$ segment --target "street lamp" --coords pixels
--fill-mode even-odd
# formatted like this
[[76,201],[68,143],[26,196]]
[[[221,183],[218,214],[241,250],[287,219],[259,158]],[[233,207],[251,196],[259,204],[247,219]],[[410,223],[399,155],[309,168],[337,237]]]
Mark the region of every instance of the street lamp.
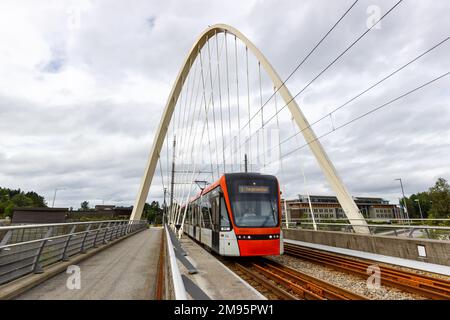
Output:
[[403,184],[402,183],[402,179],[400,178],[398,178],[393,180],[397,180],[400,181],[400,184],[402,192],[404,204],[403,207],[404,211],[406,214],[408,221],[409,223],[409,216],[407,208],[406,199],[404,192]]
[[[311,201],[309,194],[307,194],[309,206],[311,217],[313,225],[314,230],[317,231],[317,225],[315,219],[314,213]],[[299,202],[302,202],[302,195],[299,194],[298,196],[299,198]],[[320,221],[320,216],[319,218],[319,223]]]
[[56,197],[57,190],[64,190],[67,188],[62,187],[64,188],[55,188],[53,199],[52,203],[52,207],[53,209],[54,205]]
[[421,219],[423,219],[423,215],[421,207],[420,200],[418,199],[413,200],[418,203],[420,213]]

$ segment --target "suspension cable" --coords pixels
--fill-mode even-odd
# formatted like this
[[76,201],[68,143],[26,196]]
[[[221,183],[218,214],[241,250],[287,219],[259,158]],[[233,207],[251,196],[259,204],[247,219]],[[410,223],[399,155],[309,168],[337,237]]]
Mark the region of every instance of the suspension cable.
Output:
[[449,71],[411,90],[381,105],[376,107],[361,115],[350,120],[339,126],[335,127],[335,129],[328,132],[320,136],[315,138],[301,146],[283,155],[283,157],[289,156],[289,155],[298,150],[305,147],[315,141],[321,139],[326,136],[346,126],[367,116],[385,107],[390,105],[395,102],[421,89],[447,76],[450,74],[450,71]]
[[[228,51],[228,47],[227,42],[228,44],[227,36],[227,32],[226,30],[224,34],[225,48],[226,66],[227,88],[227,92],[228,112],[228,124],[229,128],[230,144],[231,146],[232,140],[231,117],[231,113],[230,94],[229,73]],[[231,163],[230,168],[232,172],[233,170],[233,162],[231,159]],[[225,151],[225,143],[223,146],[223,150]]]
[[218,73],[218,78],[219,98],[220,118],[221,125],[222,143],[222,156],[224,171],[222,172],[226,172],[225,148],[225,142],[223,122],[223,117],[222,98],[221,89],[220,72],[219,51],[218,41],[218,37],[217,33],[215,33],[216,47],[217,71]]
[[[235,52],[236,80],[236,94],[237,104],[238,124],[238,144],[240,147],[241,141],[241,136],[240,119],[240,115],[239,94],[239,82],[238,65],[237,44],[237,38],[236,36],[234,37],[235,41]],[[241,149],[239,148],[239,169],[241,172],[241,164],[242,158]]]
[[251,136],[251,127],[250,120],[251,122],[250,103],[250,97],[249,78],[249,72],[248,53],[248,47],[246,46],[246,69],[247,89],[247,101],[248,117],[249,121],[248,122],[249,133],[248,140],[246,140],[250,142],[248,144],[249,148],[250,168],[252,168],[251,160],[252,158],[251,153],[252,155]]
[[[393,71],[388,74],[351,98],[344,103],[336,107],[331,111],[302,129],[290,136],[283,140],[280,144],[284,144],[293,138],[297,135],[308,129],[327,118],[332,114],[345,107],[355,100],[373,89],[413,63],[434,50],[449,40],[450,40],[450,37],[447,37],[432,47],[428,49],[414,58]],[[279,114],[277,111],[275,115]]]

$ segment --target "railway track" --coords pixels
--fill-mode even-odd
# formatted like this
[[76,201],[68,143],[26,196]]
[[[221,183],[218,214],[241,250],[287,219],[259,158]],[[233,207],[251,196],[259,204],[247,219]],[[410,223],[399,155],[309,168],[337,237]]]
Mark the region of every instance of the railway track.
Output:
[[[450,281],[436,278],[407,271],[401,270],[386,266],[378,265],[380,269],[381,284],[397,288],[404,291],[420,295],[431,299],[444,300],[450,299]],[[374,261],[358,261],[335,254],[323,251],[319,251],[296,245],[285,243],[284,246],[285,253],[294,257],[311,261],[343,272],[360,276],[364,278],[368,278],[367,267],[378,264]]]
[[244,261],[234,262],[233,269],[238,272],[240,276],[244,278],[270,299],[293,300],[303,299],[310,300],[365,300],[369,298],[361,296],[314,277],[308,275],[270,260],[261,258],[248,261]]

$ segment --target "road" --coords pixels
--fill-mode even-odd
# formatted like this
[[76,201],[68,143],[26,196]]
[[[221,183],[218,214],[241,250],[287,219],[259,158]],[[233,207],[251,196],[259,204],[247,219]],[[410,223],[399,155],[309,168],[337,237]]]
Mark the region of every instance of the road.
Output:
[[105,299],[109,300],[130,299],[153,299],[154,294],[157,265],[159,254],[162,228],[150,228],[126,239],[80,263],[80,289],[69,289],[65,283],[70,282],[73,288],[76,281],[69,280],[74,279],[74,274],[68,274],[64,272],[58,275],[17,297],[20,300],[36,299],[45,300],[90,300]]

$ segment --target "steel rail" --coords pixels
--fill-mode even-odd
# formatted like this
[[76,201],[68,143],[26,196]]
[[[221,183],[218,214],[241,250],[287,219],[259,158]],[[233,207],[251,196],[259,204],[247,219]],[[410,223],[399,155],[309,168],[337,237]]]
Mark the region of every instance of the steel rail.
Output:
[[303,286],[309,290],[328,300],[367,300],[368,298],[364,296],[356,294],[346,289],[342,288],[330,283],[315,277],[309,275],[300,271],[272,261],[266,261],[266,267],[269,267],[273,273],[276,273],[280,275],[285,279],[289,279]]
[[267,259],[258,259],[248,263],[236,263],[235,265],[242,271],[243,271],[258,283],[266,288],[278,297],[290,299],[321,300],[367,300],[368,298],[351,292],[327,282]]
[[285,290],[284,290],[272,283],[266,278],[253,271],[249,268],[240,263],[235,263],[234,265],[238,271],[258,284],[268,290],[270,294],[274,295],[281,300],[298,300],[298,298]]
[[367,268],[372,265],[376,264],[380,269],[381,283],[385,285],[398,288],[404,291],[421,295],[431,299],[442,299],[446,300],[450,299],[450,281],[419,274],[403,270],[399,270],[392,267],[378,265],[376,261],[368,261],[356,260],[323,251],[318,251],[303,247],[286,243],[284,248],[286,254],[299,258],[308,260],[348,273],[357,275],[362,277],[367,278]]

